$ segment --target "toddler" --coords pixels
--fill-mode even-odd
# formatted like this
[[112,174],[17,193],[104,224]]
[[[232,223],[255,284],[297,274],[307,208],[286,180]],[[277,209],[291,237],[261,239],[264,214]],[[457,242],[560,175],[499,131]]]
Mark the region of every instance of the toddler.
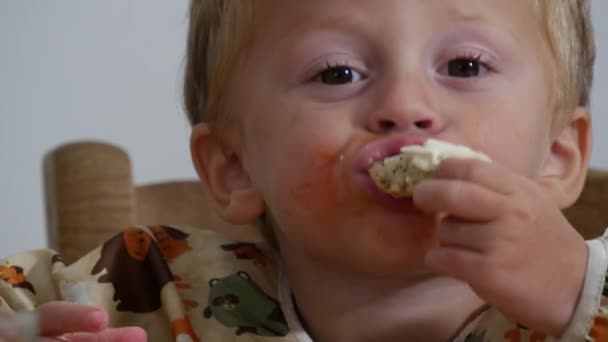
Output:
[[[382,0],[192,0],[185,79],[185,105],[193,126],[191,149],[194,165],[218,212],[227,222],[246,225],[260,236],[239,240],[209,229],[164,226],[130,227],[69,267],[50,251],[36,251],[5,259],[0,269],[0,307],[9,312],[38,308],[37,315],[7,314],[5,331],[31,328],[34,316],[39,322],[39,335],[51,338],[60,336],[79,341],[105,334],[108,339],[145,339],[156,341],[311,341],[332,342],[379,341],[608,341],[608,312],[602,292],[608,261],[605,238],[585,242],[560,211],[575,202],[584,184],[591,144],[589,101],[594,55],[588,0]],[[490,157],[492,162],[467,159],[447,159],[440,164],[433,177],[415,186],[412,197],[397,199],[379,190],[367,172],[374,164],[398,153],[402,146],[421,145],[431,138],[467,146]],[[108,329],[121,326],[137,326],[141,328]]]

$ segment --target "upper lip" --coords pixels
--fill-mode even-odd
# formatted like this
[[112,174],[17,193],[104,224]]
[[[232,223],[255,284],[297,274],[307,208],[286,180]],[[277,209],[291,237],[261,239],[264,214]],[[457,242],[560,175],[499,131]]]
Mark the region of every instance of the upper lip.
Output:
[[410,145],[424,145],[428,138],[429,137],[418,135],[409,135],[405,136],[393,136],[371,142],[363,148],[357,160],[357,169],[366,172],[375,163],[380,160],[399,154],[402,147]]

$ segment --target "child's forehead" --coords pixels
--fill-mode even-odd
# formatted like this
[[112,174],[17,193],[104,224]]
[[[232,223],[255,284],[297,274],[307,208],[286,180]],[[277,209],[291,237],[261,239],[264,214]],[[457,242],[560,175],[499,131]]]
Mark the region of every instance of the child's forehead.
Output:
[[[511,13],[526,13],[535,12],[537,0],[414,0],[383,0],[380,7],[376,0],[309,0],[305,1],[297,0],[268,0],[254,2],[254,10],[260,15],[267,14],[266,19],[281,19],[273,15],[280,13],[308,19],[320,18],[337,13],[344,16],[348,14],[373,15],[377,13],[391,12],[395,14],[422,13],[432,13],[438,15],[458,16],[470,19],[483,18],[491,13],[501,13],[507,16]],[[395,4],[402,9],[401,13],[396,13],[391,10],[396,8]],[[312,18],[310,14],[316,14]]]
[[534,31],[541,31],[541,24],[535,0],[382,0],[382,6],[375,0],[310,0],[306,1],[294,0],[271,0],[256,2],[254,11],[258,17],[257,26],[269,28],[282,35],[291,31],[301,31],[313,29],[322,29],[334,26],[358,27],[367,26],[379,29],[384,29],[388,26],[395,27],[416,26],[426,30],[432,24],[445,24],[451,21],[475,21],[507,25],[512,30],[524,34]]

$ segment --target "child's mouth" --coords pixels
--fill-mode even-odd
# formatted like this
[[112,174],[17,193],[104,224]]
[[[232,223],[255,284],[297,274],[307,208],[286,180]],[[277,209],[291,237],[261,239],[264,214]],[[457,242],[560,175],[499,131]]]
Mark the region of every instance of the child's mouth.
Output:
[[429,138],[422,136],[395,136],[379,141],[373,142],[364,147],[357,161],[358,170],[367,173],[372,166],[372,165],[389,157],[399,154],[402,147],[413,145],[423,145]]
[[374,142],[368,145],[362,150],[357,163],[357,175],[358,181],[366,190],[371,199],[387,209],[391,211],[407,215],[411,215],[416,213],[420,213],[416,208],[411,197],[397,198],[380,189],[369,173],[369,169],[376,163],[400,153],[400,149],[405,146],[412,145],[423,145],[428,138],[423,136],[395,136],[389,138]]
[[[490,158],[481,152],[473,150],[466,146],[439,140],[431,139],[424,140],[412,138],[393,139],[372,144],[363,149],[361,164],[361,171],[366,167],[367,177],[365,177],[366,188],[371,197],[388,208],[403,212],[410,212],[416,209],[411,198],[415,187],[421,182],[434,177],[435,171],[441,161],[448,158],[478,159],[487,162],[491,162]],[[395,152],[395,147],[399,142],[403,148],[399,148],[399,152]]]
[[414,204],[412,197],[407,197],[397,198],[385,192],[379,188],[369,175],[367,175],[364,180],[367,192],[371,199],[382,206],[391,211],[399,213],[406,215],[411,215],[416,213],[420,213]]

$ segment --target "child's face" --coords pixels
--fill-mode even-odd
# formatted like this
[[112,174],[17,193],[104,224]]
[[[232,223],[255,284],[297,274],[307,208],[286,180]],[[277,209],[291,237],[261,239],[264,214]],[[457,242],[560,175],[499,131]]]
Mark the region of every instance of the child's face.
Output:
[[382,276],[398,270],[420,270],[425,252],[436,243],[436,218],[423,215],[414,209],[411,201],[396,203],[376,195],[366,170],[370,160],[397,153],[401,145],[420,142],[429,137],[467,145],[487,154],[495,161],[531,178],[541,174],[551,149],[550,129],[552,116],[549,91],[553,59],[531,0],[505,0],[487,1],[465,0],[291,0],[269,1],[257,2],[255,34],[252,49],[246,61],[236,69],[230,89],[228,110],[237,117],[240,135],[238,141],[244,168],[278,225],[278,238],[287,253],[303,253],[322,262],[338,264]]

